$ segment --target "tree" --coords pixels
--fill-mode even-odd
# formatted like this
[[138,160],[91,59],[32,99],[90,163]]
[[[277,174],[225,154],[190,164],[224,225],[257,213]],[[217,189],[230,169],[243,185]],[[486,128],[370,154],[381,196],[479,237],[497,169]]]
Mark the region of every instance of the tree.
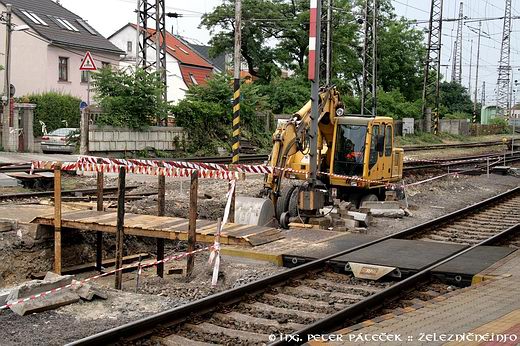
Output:
[[159,96],[163,93],[165,86],[161,81],[158,73],[150,73],[139,68],[135,71],[125,70],[113,70],[109,67],[101,69],[92,75],[93,83],[97,95],[96,99],[103,109],[103,115],[96,119],[98,124],[126,127],[140,129],[155,123],[156,119],[165,120],[168,114],[169,108],[167,103],[161,100]]
[[456,82],[442,82],[440,86],[440,92],[441,114],[466,113],[469,117],[472,113],[473,109],[473,104],[470,96],[466,88],[460,84]]

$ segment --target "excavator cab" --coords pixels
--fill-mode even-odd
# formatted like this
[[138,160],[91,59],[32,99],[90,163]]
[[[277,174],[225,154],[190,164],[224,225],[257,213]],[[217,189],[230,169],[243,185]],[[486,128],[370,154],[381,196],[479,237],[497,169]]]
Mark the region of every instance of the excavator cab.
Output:
[[364,200],[383,198],[387,184],[401,179],[404,153],[402,149],[394,147],[394,123],[391,117],[367,117],[356,115],[345,115],[338,91],[333,87],[323,89],[320,95],[317,147],[318,183],[308,189],[307,180],[310,173],[309,154],[309,133],[311,105],[309,101],[289,122],[278,127],[273,136],[273,147],[268,163],[277,169],[266,175],[263,194],[267,199],[248,199],[243,207],[239,197],[236,202],[238,218],[244,213],[250,214],[259,210],[266,211],[261,215],[264,220],[268,219],[267,213],[286,225],[291,217],[300,216],[319,212],[323,206],[332,202],[331,195],[343,200],[355,201],[357,205]]

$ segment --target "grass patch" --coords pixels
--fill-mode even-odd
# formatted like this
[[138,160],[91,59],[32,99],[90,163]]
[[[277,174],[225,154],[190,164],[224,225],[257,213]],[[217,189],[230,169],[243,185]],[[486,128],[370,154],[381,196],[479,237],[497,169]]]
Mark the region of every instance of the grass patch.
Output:
[[400,136],[396,137],[397,145],[401,146],[408,145],[421,145],[438,144],[458,142],[466,142],[470,141],[475,138],[470,136],[456,135],[446,133],[442,133],[438,135],[435,135],[431,133],[418,133],[413,135],[408,135],[404,137]]

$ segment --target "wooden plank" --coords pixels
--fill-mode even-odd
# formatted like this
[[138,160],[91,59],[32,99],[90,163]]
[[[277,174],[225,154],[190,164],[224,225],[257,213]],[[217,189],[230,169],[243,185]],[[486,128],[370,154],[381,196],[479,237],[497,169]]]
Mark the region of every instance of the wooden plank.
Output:
[[[161,217],[165,215],[165,175],[158,175],[158,216]],[[157,260],[160,261],[164,259],[164,239],[158,237],[156,241],[157,249]],[[164,263],[159,263],[156,268],[156,272],[159,277],[163,278],[164,274]],[[153,226],[157,223],[152,223]],[[147,227],[151,227],[148,224]]]
[[109,213],[97,215],[92,217],[77,219],[72,219],[68,217],[67,217],[66,221],[76,221],[87,224],[87,223],[96,224],[102,224],[107,220],[116,220],[117,218],[117,212],[109,212]]
[[[188,244],[187,251],[188,253],[194,251],[197,238],[196,228],[197,220],[197,210],[198,188],[198,171],[194,170],[191,174],[190,193],[189,218]],[[193,271],[194,265],[195,256],[190,254],[187,258],[186,276],[189,277],[191,276]]]
[[[103,199],[104,177],[104,172],[97,172],[97,208],[96,208],[98,212],[103,212],[104,209],[103,204]],[[101,271],[103,264],[102,258],[103,238],[103,232],[98,231],[96,234],[96,270]]]
[[[125,202],[125,191],[126,169],[124,166],[119,167],[118,192],[117,215],[117,221],[116,244],[116,270],[122,267],[123,250],[124,238],[124,224]],[[121,290],[122,286],[122,271],[120,270],[115,273],[115,289]]]
[[131,214],[133,215],[137,215],[137,217],[135,217],[131,220],[126,220],[125,222],[125,226],[131,228],[145,228],[146,225],[151,223],[157,220],[158,217],[153,215],[145,215]]
[[170,230],[175,229],[175,226],[178,225],[188,222],[188,220],[187,219],[179,218],[168,218],[172,220],[173,221],[167,221],[163,224],[159,226],[158,226],[154,229],[163,230]]

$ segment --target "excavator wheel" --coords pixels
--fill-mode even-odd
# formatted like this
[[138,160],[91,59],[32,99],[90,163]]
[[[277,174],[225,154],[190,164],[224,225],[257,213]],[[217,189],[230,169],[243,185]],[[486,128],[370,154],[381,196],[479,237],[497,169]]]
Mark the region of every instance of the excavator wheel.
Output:
[[290,217],[297,217],[299,213],[298,212],[298,201],[300,189],[300,185],[296,185],[296,187],[293,191],[290,198],[289,202],[288,211]]
[[280,195],[277,200],[276,210],[276,214],[277,220],[280,220],[282,213],[287,212],[289,208],[289,205],[291,197],[293,193],[297,186],[292,184],[284,187],[283,187]]

